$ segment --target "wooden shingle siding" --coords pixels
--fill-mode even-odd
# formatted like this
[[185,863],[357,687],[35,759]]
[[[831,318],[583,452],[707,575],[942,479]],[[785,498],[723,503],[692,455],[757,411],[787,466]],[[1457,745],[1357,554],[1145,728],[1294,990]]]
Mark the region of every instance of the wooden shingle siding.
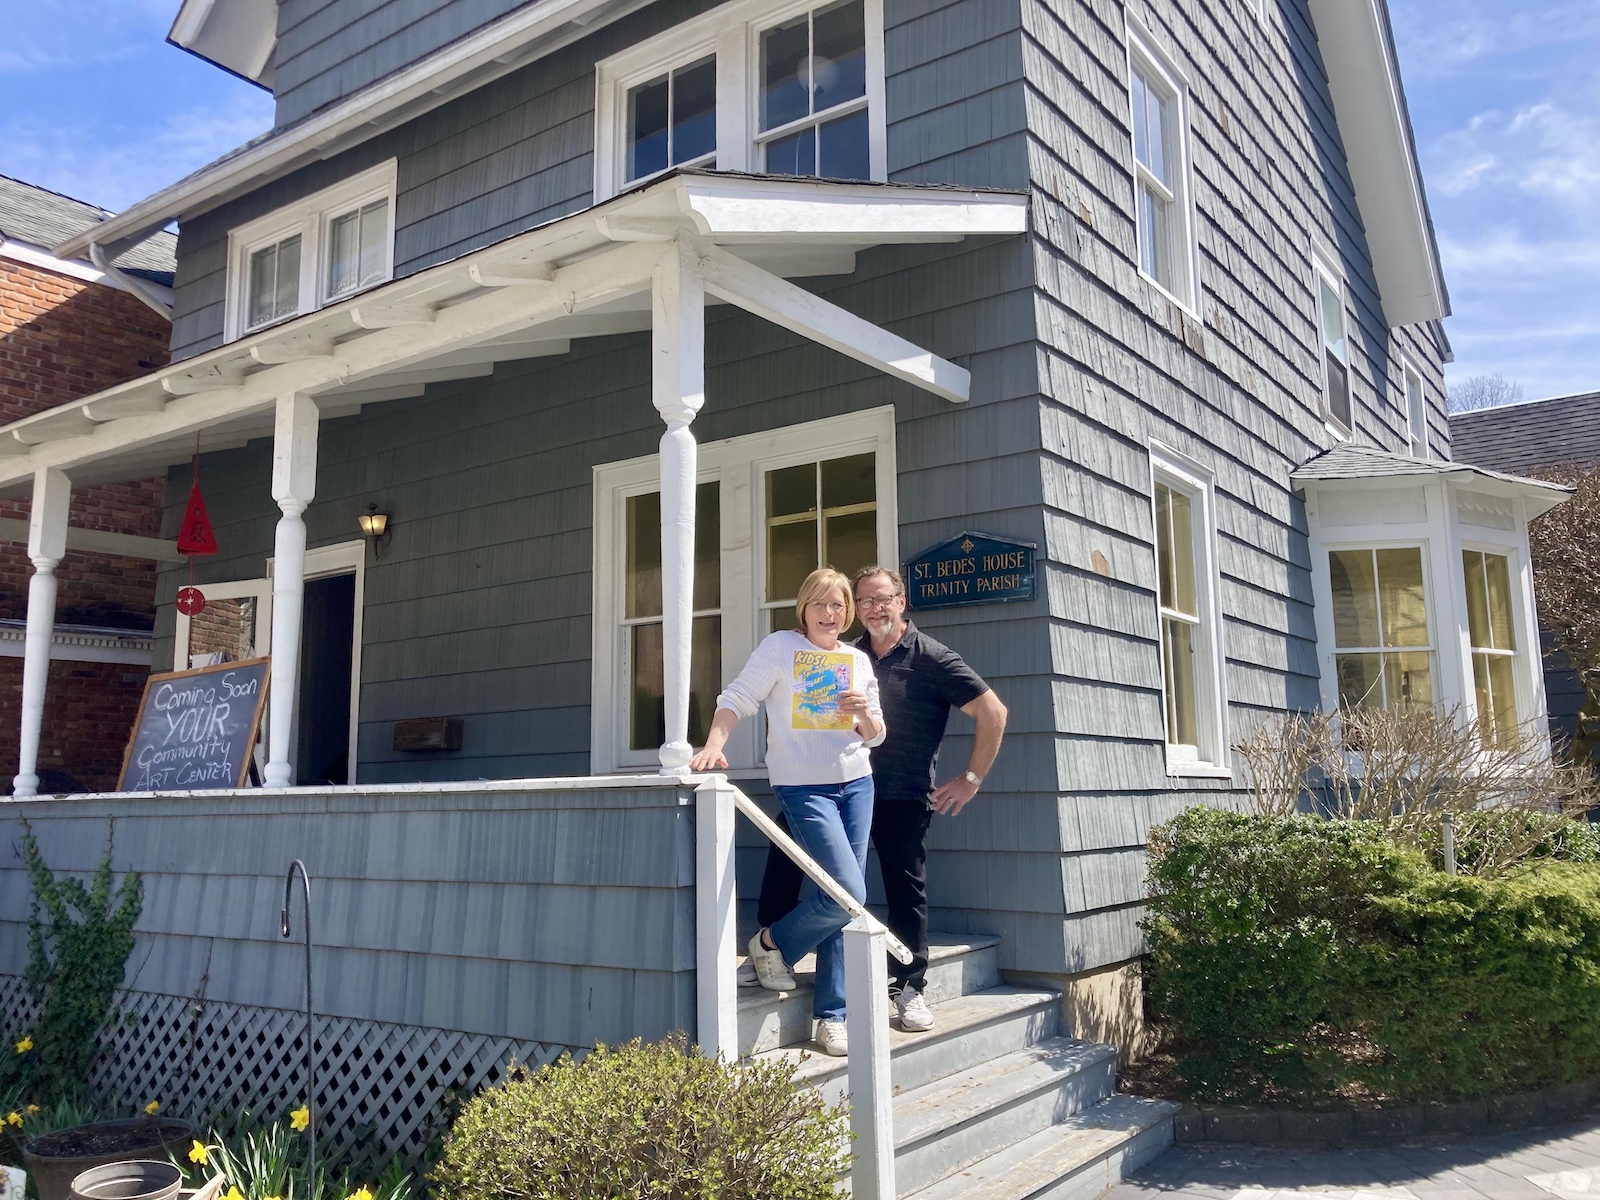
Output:
[[[634,790],[319,795],[307,792],[263,798],[208,795],[35,803],[26,813],[46,861],[58,875],[88,873],[105,850],[109,818],[115,814],[114,867],[140,871],[146,896],[125,984],[138,991],[294,1010],[305,1002],[299,899],[291,907],[296,937],[285,942],[278,933],[284,874],[291,860],[302,857],[313,877],[316,1009],[321,1013],[582,1046],[694,1027],[694,814],[692,793],[664,786]],[[0,974],[20,974],[26,965],[29,880],[16,859],[0,868]],[[15,815],[0,820],[0,838],[15,843],[21,828]]]

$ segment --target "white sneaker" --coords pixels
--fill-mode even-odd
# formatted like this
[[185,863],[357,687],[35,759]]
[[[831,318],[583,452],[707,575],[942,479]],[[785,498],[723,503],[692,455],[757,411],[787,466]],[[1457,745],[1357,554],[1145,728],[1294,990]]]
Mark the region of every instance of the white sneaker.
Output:
[[761,943],[761,933],[759,929],[748,944],[749,960],[754,967],[759,984],[768,990],[779,991],[793,991],[798,987],[780,951],[766,948]]
[[910,987],[902,988],[896,999],[896,1006],[901,1028],[907,1032],[923,1032],[931,1030],[934,1024],[934,1019],[922,993]]
[[826,1055],[843,1058],[848,1052],[848,1041],[845,1021],[840,1020],[822,1019],[817,1021],[816,1028],[815,1042]]

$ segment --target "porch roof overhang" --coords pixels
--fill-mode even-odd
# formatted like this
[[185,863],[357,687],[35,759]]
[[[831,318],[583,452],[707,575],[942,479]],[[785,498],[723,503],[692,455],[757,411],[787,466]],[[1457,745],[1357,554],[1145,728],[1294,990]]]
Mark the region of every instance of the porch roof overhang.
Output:
[[196,431],[207,431],[206,449],[231,448],[272,432],[276,400],[291,393],[313,396],[324,418],[354,413],[366,404],[421,395],[428,383],[490,375],[498,363],[567,352],[571,339],[651,328],[651,279],[670,243],[682,241],[697,257],[708,295],[746,309],[951,400],[966,399],[966,371],[785,281],[791,277],[852,273],[856,252],[878,245],[958,241],[972,235],[1015,235],[1027,228],[1026,193],[933,186],[850,183],[706,172],[681,172],[513,237],[257,332],[145,376],[0,427],[0,494],[17,494],[42,469],[62,470],[76,485],[144,478],[189,459]]
[[1421,482],[1441,479],[1486,495],[1525,502],[1528,520],[1554,509],[1572,494],[1572,488],[1453,461],[1415,458],[1366,447],[1344,445],[1316,455],[1290,474],[1295,487],[1313,487],[1320,491],[1370,492],[1375,489],[1411,486]]

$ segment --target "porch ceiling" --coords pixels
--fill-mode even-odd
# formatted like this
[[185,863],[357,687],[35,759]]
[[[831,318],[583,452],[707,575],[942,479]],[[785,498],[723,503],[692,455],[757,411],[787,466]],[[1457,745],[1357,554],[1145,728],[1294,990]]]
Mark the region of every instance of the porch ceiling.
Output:
[[[277,397],[297,392],[315,397],[323,418],[352,414],[367,404],[420,395],[429,383],[486,376],[501,362],[566,353],[572,339],[651,328],[650,280],[665,243],[683,235],[723,249],[776,277],[849,274],[858,251],[882,244],[958,241],[967,236],[1017,234],[1027,227],[1027,197],[1023,193],[684,172],[440,265],[378,287],[102,392],[0,427],[0,494],[20,494],[40,468],[60,468],[78,485],[149,477],[189,458],[197,430],[209,451],[235,447],[272,432]],[[907,374],[925,378],[939,391],[939,359],[930,367],[912,362]]]

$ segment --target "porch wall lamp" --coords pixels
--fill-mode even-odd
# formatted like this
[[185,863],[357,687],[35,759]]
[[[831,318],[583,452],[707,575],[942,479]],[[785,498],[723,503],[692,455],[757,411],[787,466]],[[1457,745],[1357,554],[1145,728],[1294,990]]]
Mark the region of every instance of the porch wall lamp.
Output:
[[389,518],[387,514],[378,511],[376,503],[368,503],[367,511],[357,516],[362,535],[371,545],[374,559],[378,559],[381,544],[387,540]]

